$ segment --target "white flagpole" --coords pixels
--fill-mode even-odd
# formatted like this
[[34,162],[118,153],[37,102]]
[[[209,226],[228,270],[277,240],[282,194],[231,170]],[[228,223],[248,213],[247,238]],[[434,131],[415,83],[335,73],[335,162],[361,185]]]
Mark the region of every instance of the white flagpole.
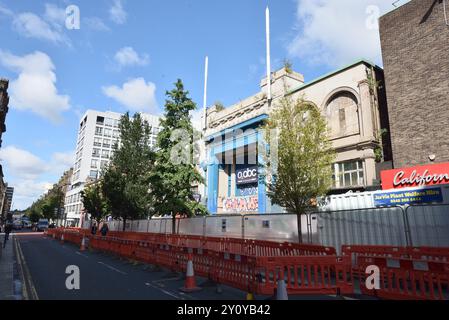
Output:
[[208,56],[206,56],[205,61],[205,69],[204,88],[203,107],[203,129],[206,130],[207,128],[207,118],[206,120],[207,112],[207,93],[208,75]]
[[272,98],[271,93],[271,63],[270,42],[270,12],[268,6],[266,8],[266,56],[267,76],[267,97],[269,102],[270,102]]

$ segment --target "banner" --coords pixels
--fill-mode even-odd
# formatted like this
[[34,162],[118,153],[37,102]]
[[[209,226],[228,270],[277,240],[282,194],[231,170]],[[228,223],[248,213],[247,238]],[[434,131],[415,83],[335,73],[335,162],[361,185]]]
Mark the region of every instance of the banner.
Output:
[[223,201],[223,210],[228,213],[238,213],[253,212],[257,212],[258,210],[258,197],[256,196],[248,196],[250,197],[245,197],[225,198]]
[[381,171],[382,190],[428,186],[445,184],[449,184],[449,163],[443,163],[439,164],[420,166],[398,169]]
[[377,207],[402,205],[412,204],[444,202],[443,201],[442,191],[441,188],[430,188],[428,189],[408,190],[391,192],[377,193],[373,194],[374,205]]
[[253,166],[245,168],[236,170],[236,184],[239,185],[255,183],[259,182],[258,181],[258,166]]

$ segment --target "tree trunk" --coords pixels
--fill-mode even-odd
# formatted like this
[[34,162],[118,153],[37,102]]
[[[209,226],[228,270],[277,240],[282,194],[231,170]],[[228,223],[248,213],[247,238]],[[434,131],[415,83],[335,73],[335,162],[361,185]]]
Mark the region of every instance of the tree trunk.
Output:
[[302,238],[302,223],[301,216],[302,218],[302,213],[296,213],[297,217],[297,221],[298,235],[298,243],[301,244],[303,243]]
[[172,233],[173,235],[176,234],[176,215],[173,215],[172,218]]

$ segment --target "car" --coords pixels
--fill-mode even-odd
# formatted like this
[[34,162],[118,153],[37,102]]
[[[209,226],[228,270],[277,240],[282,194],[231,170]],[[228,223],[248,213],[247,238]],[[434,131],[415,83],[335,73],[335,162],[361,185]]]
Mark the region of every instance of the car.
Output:
[[39,219],[38,223],[37,224],[36,231],[41,232],[39,231],[44,231],[48,229],[49,225],[48,219]]
[[32,225],[31,221],[26,220],[22,220],[23,228],[27,228],[28,229],[32,228],[33,224]]
[[22,221],[20,220],[15,220],[13,223],[13,229],[17,230],[21,230],[23,226]]

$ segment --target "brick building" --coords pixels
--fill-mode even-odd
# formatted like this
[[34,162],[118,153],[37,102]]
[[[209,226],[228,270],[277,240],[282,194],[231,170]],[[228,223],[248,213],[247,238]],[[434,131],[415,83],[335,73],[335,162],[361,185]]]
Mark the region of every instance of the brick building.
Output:
[[449,162],[449,156],[449,51],[449,3],[439,0],[413,0],[380,18],[380,31],[388,104],[388,112],[390,123],[394,168],[433,163]]

